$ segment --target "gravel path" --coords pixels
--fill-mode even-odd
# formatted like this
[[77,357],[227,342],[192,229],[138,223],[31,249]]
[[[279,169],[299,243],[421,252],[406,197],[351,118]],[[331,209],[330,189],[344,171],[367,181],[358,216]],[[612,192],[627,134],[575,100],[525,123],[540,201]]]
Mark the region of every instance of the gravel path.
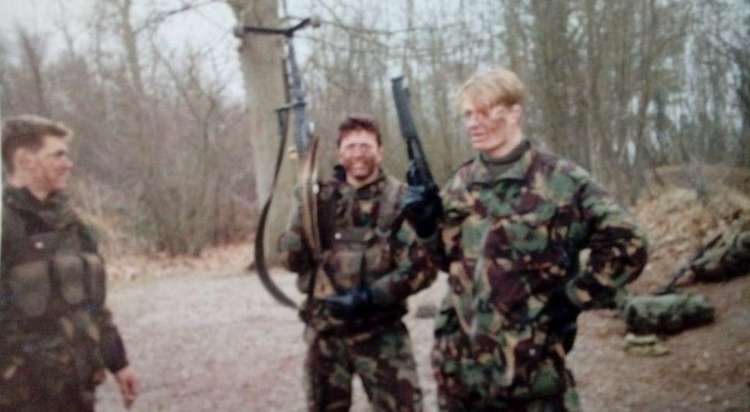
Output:
[[[255,276],[238,273],[182,275],[115,283],[110,292],[109,303],[126,342],[131,362],[142,377],[142,394],[132,411],[222,412],[227,411],[304,411],[304,397],[301,381],[303,356],[302,327],[294,312],[273,302]],[[750,276],[727,285],[709,285],[700,287],[717,305],[719,323],[681,334],[666,341],[672,354],[659,358],[642,358],[626,355],[622,350],[623,323],[608,312],[585,313],[579,321],[580,334],[570,358],[586,411],[750,411]],[[432,319],[415,319],[411,313],[406,319],[412,335],[428,411],[435,411],[435,389],[429,366]],[[124,411],[112,377],[100,389],[98,411]],[[445,284],[442,278],[430,289],[412,298],[411,309],[424,302],[438,302]],[[357,383],[353,411],[369,411],[361,387]],[[280,273],[274,277],[288,294],[294,291],[292,275]]]

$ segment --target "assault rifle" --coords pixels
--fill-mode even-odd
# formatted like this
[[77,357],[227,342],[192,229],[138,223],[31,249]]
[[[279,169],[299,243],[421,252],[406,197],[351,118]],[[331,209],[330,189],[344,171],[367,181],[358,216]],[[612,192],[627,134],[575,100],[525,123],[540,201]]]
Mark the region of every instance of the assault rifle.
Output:
[[413,117],[410,108],[410,97],[409,90],[403,86],[403,76],[399,76],[391,79],[392,83],[392,90],[402,136],[406,142],[407,148],[407,152],[410,163],[407,179],[408,184],[412,186],[423,185],[428,192],[433,192],[437,193],[439,189],[432,175],[418,135]]
[[687,263],[671,274],[669,283],[664,286],[655,292],[656,295],[663,295],[673,293],[676,291],[679,282],[689,271],[691,267],[690,263],[698,259],[699,259],[721,239],[722,234],[720,233],[712,238],[703,246],[696,251]]
[[[318,257],[320,240],[317,221],[317,207],[314,184],[317,179],[317,140],[313,134],[306,108],[305,94],[292,40],[295,32],[308,26],[319,27],[319,20],[312,18],[305,18],[295,25],[287,28],[274,28],[251,26],[238,26],[233,30],[236,37],[241,38],[250,33],[265,35],[283,35],[286,39],[287,53],[284,73],[285,85],[290,102],[276,110],[278,124],[281,140],[279,147],[271,190],[262,210],[256,234],[254,254],[257,269],[261,282],[268,292],[282,305],[292,308],[297,308],[297,304],[282,291],[271,279],[265,260],[264,240],[266,223],[283,157],[288,131],[288,115],[292,112],[294,123],[294,139],[297,153],[304,161],[301,173],[302,188],[303,222],[305,237],[314,259]],[[314,288],[315,276],[311,275],[310,291]]]

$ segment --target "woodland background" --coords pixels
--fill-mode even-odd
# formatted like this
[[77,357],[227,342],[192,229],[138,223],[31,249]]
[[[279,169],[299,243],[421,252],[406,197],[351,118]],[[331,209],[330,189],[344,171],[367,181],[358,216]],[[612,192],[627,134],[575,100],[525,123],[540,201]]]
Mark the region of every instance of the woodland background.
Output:
[[[471,154],[452,98],[457,87],[475,71],[502,65],[518,72],[531,92],[526,109],[526,134],[588,169],[625,204],[634,204],[669,174],[687,181],[700,195],[708,196],[717,179],[704,174],[705,165],[747,169],[750,163],[750,0],[448,0],[381,2],[358,0],[179,0],[85,0],[87,13],[77,13],[67,1],[45,1],[47,24],[32,27],[21,24],[4,28],[0,43],[0,79],[3,116],[30,112],[62,120],[77,132],[73,153],[77,163],[74,197],[99,234],[109,254],[200,255],[205,249],[252,239],[258,210],[268,193],[278,139],[274,109],[285,101],[282,67],[284,44],[280,38],[249,35],[240,40],[230,34],[235,23],[283,28],[315,13],[321,19],[321,28],[303,30],[295,37],[312,117],[327,150],[321,173],[328,173],[336,125],[346,111],[371,111],[383,124],[388,155],[385,168],[402,177],[406,162],[390,91],[390,77],[404,73],[411,89],[413,111],[436,178],[441,183]],[[207,48],[176,43],[163,27],[210,8],[230,10],[227,22],[205,21],[222,28],[225,34]],[[286,223],[298,161],[287,159],[273,209],[269,238],[275,238]],[[216,49],[233,50],[234,67],[216,56]],[[64,41],[52,44],[53,35]]]

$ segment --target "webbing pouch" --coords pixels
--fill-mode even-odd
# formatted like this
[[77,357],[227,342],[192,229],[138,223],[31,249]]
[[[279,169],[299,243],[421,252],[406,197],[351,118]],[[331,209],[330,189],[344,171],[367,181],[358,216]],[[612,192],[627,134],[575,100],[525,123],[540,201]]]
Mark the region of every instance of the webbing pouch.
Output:
[[359,250],[342,250],[336,252],[334,265],[337,266],[336,270],[329,274],[335,281],[337,287],[341,289],[346,290],[354,287],[359,283],[361,274],[363,267],[362,265],[364,257],[363,251]]
[[7,281],[12,294],[12,303],[26,318],[33,318],[45,314],[50,299],[51,287],[47,261],[34,261],[15,266],[9,272]]
[[53,265],[54,273],[59,283],[62,297],[69,305],[77,305],[81,304],[86,296],[86,292],[84,282],[85,274],[83,261],[78,255],[68,254],[59,254],[54,256],[53,261]]
[[87,283],[89,297],[92,303],[97,306],[101,306],[104,304],[106,295],[106,274],[104,262],[100,255],[89,253],[82,253],[81,256],[86,265]]

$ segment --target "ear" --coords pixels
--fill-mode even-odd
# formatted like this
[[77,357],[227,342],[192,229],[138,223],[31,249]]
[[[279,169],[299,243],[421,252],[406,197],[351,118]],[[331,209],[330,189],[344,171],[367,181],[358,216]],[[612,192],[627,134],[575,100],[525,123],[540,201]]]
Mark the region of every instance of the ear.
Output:
[[511,110],[510,112],[514,120],[517,124],[520,124],[523,114],[523,107],[519,104],[517,103],[512,105]]
[[12,161],[15,171],[22,170],[26,170],[33,164],[34,156],[33,152],[26,148],[18,148],[12,157]]

